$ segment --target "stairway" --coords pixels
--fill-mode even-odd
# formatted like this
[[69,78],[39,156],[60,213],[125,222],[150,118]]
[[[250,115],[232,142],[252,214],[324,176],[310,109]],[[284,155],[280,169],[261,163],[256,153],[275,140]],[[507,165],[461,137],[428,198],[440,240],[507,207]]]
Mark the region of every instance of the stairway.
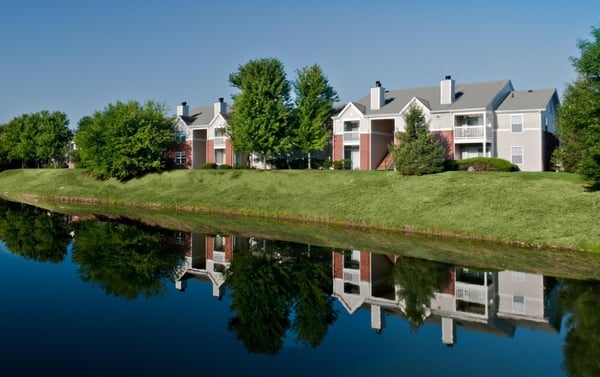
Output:
[[378,166],[376,170],[394,170],[394,165],[391,152],[388,152]]

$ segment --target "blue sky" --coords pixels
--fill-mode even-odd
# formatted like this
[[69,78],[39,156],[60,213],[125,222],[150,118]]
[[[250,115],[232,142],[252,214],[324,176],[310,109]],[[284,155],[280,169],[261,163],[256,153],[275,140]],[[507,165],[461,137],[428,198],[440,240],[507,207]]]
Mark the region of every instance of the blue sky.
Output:
[[279,1],[94,0],[0,0],[0,125],[21,114],[45,110],[66,112],[74,129],[80,118],[117,101],[137,100],[142,102],[150,99],[165,103],[173,114],[178,103],[186,100],[191,107],[212,105],[220,96],[229,101],[235,90],[228,82],[228,75],[252,58],[275,57],[283,62],[290,80],[295,77],[295,70],[315,63],[321,66],[344,103],[365,96],[378,79],[386,89],[394,89],[437,85],[445,75],[451,75],[458,83],[511,79],[516,89],[556,88],[561,96],[566,84],[576,78],[568,56],[578,56],[577,39],[589,39],[592,27],[600,25],[600,2],[583,0],[507,1],[377,1],[335,0]]

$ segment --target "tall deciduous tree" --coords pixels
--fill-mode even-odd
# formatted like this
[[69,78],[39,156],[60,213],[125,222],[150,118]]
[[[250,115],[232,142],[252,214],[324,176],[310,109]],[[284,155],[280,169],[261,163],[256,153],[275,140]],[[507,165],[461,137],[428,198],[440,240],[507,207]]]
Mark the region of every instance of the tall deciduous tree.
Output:
[[443,170],[445,155],[445,150],[439,139],[435,136],[429,133],[429,126],[420,108],[415,105],[411,105],[408,110],[403,116],[406,126],[405,132],[398,132],[399,145],[391,147],[392,155],[396,169],[403,175],[419,175],[437,173]]
[[166,151],[176,142],[172,119],[165,117],[166,109],[164,105],[149,100],[143,105],[136,101],[130,101],[126,103],[120,102],[110,104],[102,111],[97,111],[90,117],[85,117],[80,120],[78,129],[75,134],[75,141],[78,148],[80,163],[91,173],[101,178],[115,177],[119,179],[126,179],[149,172],[159,170],[164,167]]
[[290,99],[290,85],[285,73],[283,64],[275,58],[263,58],[256,60],[252,60],[238,68],[238,72],[230,74],[229,79],[230,84],[241,91],[237,94],[233,95],[232,116],[229,121],[229,131],[234,149],[240,152],[255,152],[261,154],[265,167],[268,155],[288,149],[290,145],[290,134],[288,126],[291,114]]
[[293,84],[295,95],[296,114],[297,123],[294,134],[294,144],[297,149],[307,154],[308,160],[308,168],[311,169],[311,151],[320,150],[326,146],[331,134],[330,124],[333,111],[333,104],[339,100],[337,93],[329,84],[328,80],[322,71],[321,67],[315,64],[311,66],[300,69],[296,71],[297,77]]
[[562,165],[566,171],[577,172],[591,180],[600,181],[600,28],[592,28],[593,41],[585,40],[578,41],[578,46],[581,52],[581,57],[571,57],[570,61],[577,72],[577,79],[565,89],[562,106],[558,109],[558,135],[561,146],[555,151],[554,160]]
[[72,136],[72,132],[68,127],[69,121],[65,113],[59,112],[51,112],[44,110],[36,113],[26,114],[13,118],[8,124],[4,126],[4,131],[0,137],[2,153],[8,160],[15,161],[21,161],[23,167],[36,161],[38,166],[49,162],[55,164],[67,150],[67,144]]

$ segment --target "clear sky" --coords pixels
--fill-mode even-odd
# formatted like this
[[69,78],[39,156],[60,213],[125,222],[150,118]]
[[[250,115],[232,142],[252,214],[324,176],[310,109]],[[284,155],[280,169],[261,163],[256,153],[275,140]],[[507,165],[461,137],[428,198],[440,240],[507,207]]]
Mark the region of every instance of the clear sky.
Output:
[[438,85],[445,75],[451,75],[459,83],[511,79],[516,90],[556,88],[561,96],[565,86],[576,77],[568,57],[579,55],[577,39],[591,39],[591,28],[600,25],[600,0],[415,1],[259,0],[200,1],[180,0],[0,0],[0,125],[21,114],[45,110],[66,112],[74,129],[82,117],[117,101],[137,100],[143,102],[150,99],[165,103],[173,114],[177,105],[186,100],[190,106],[209,106],[221,96],[230,104],[234,91],[227,77],[252,58],[275,57],[283,62],[289,79],[295,78],[295,69],[319,63],[344,103],[367,95],[377,79],[388,89]]

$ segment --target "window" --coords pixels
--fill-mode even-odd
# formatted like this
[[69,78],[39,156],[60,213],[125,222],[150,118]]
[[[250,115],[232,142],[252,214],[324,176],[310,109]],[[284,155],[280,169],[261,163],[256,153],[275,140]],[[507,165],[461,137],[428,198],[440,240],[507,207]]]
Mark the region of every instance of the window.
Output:
[[225,128],[215,128],[214,133],[215,131],[215,137],[222,137],[226,136]]
[[180,143],[185,142],[187,138],[186,132],[187,131],[178,129],[176,132],[176,137],[178,142]]
[[521,115],[512,115],[511,118],[511,132],[514,133],[521,133],[523,130],[523,116]]
[[357,121],[348,121],[344,122],[344,131],[347,132],[353,132],[359,131],[359,122]]
[[511,147],[511,162],[518,165],[523,163],[523,147]]
[[185,165],[186,163],[186,152],[176,152],[175,163],[178,165]]
[[513,296],[513,312],[522,313],[526,312],[525,311],[525,300],[524,296],[518,295],[517,296]]

